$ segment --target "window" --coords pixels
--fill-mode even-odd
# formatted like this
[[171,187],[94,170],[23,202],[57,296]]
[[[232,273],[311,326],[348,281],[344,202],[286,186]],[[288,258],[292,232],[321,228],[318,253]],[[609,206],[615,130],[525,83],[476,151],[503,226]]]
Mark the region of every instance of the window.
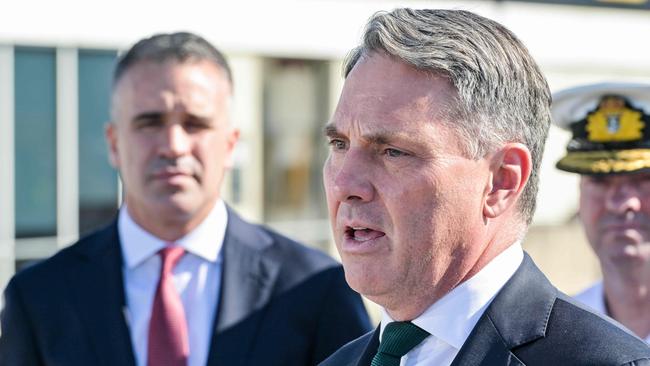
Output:
[[264,88],[264,122],[265,130],[264,153],[265,221],[327,218],[322,185],[322,164],[327,152],[321,131],[327,118],[327,86],[327,63],[314,61],[281,59],[269,61],[268,68],[264,74],[266,78]]
[[16,47],[14,57],[15,77],[14,81],[15,103],[15,214],[16,238],[56,235],[56,191],[57,187],[56,178],[56,58],[54,49]]
[[322,180],[322,166],[327,154],[327,147],[322,135],[322,128],[328,117],[329,75],[329,63],[321,61],[282,59],[273,59],[266,62],[264,75],[264,221],[277,230],[309,244],[326,248],[329,242],[329,228],[325,198]]
[[112,72],[117,55],[115,51],[80,50],[78,66],[79,95],[79,230],[82,235],[108,222],[114,217],[118,202],[118,180],[116,171],[109,165],[107,155],[107,147],[104,137],[104,126],[109,120],[111,81]]

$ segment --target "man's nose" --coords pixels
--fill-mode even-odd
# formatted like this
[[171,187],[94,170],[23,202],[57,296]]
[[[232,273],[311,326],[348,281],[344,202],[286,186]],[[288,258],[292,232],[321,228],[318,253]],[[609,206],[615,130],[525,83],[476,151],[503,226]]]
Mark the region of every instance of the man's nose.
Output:
[[609,211],[619,214],[622,214],[628,211],[639,211],[641,208],[641,200],[639,196],[639,190],[635,187],[633,183],[625,182],[624,183],[616,184],[609,187],[606,198],[606,206]]
[[341,202],[369,202],[374,198],[375,190],[372,180],[370,178],[372,167],[371,163],[364,158],[363,152],[351,149],[343,156],[336,158],[331,168],[333,173],[329,176],[331,187],[336,199]]
[[165,157],[172,158],[182,156],[188,153],[190,149],[190,137],[188,133],[181,124],[174,123],[169,125],[164,129],[161,143],[160,144],[160,154]]

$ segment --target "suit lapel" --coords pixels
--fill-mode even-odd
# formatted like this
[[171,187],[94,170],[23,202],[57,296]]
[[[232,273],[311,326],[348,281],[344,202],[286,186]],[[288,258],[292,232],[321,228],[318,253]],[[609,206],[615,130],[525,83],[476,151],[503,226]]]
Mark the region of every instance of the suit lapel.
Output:
[[87,242],[78,248],[79,260],[78,266],[68,271],[67,276],[72,299],[80,318],[85,326],[88,339],[103,365],[135,365],[134,357],[128,328],[125,318],[125,299],[122,276],[122,258],[118,235],[116,221],[111,226],[101,231],[93,238],[93,242]]
[[376,353],[379,347],[379,338],[380,330],[378,326],[373,333],[371,337],[369,337],[364,349],[358,360],[354,361],[349,364],[351,366],[367,366],[371,365],[372,360]]
[[265,252],[273,243],[272,238],[255,226],[245,222],[229,209],[228,214],[228,223],[223,245],[223,256],[222,283],[218,309],[211,344],[208,360],[208,365],[235,364],[243,363],[255,339],[255,334],[259,328],[258,324],[262,320],[261,311],[268,302],[273,292],[274,285],[280,270],[281,262]]
[[523,262],[513,276],[497,295],[479,320],[453,362],[452,366],[463,365],[523,365],[510,350],[525,343],[531,342],[544,336],[547,323],[554,303],[557,296],[557,291],[533,263],[529,256],[525,254]]
[[491,321],[488,317],[482,317],[450,366],[471,365],[523,365],[510,351]]

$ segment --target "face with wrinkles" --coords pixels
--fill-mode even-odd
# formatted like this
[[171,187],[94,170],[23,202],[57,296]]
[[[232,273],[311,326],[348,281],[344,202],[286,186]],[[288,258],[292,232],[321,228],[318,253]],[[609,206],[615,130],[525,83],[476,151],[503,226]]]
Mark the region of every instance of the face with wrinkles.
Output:
[[218,198],[220,186],[225,170],[231,165],[231,155],[239,133],[229,123],[231,87],[224,71],[218,66],[206,60],[184,62],[171,61],[159,62],[142,61],[129,68],[116,85],[113,95],[113,121],[107,126],[106,135],[110,150],[111,163],[118,169],[124,185],[125,199],[129,212],[137,223],[155,233],[157,227],[171,224],[185,226],[188,231],[205,218]]
[[461,138],[441,119],[443,107],[451,103],[455,91],[446,79],[422,72],[382,54],[372,54],[359,61],[347,78],[336,110],[325,130],[330,146],[330,153],[324,167],[324,181],[334,238],[345,268],[346,278],[351,287],[383,306],[390,312],[408,301],[429,301],[442,295],[460,282],[483,248],[469,244],[476,235],[475,228],[482,227],[483,195],[488,174],[488,164],[484,159],[472,160],[464,157]]
[[605,270],[610,269],[619,270],[650,266],[650,173],[634,173],[633,174],[602,176],[585,176],[581,178],[580,216],[588,239]]

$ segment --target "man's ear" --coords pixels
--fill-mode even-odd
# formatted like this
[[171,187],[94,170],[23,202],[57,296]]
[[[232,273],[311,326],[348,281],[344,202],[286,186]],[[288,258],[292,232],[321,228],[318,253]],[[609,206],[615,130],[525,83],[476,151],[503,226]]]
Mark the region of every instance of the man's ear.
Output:
[[119,157],[117,145],[117,132],[115,122],[107,122],[104,129],[106,142],[107,143],[109,160],[110,164],[116,169],[120,168],[119,167]]
[[234,151],[238,141],[240,137],[240,130],[235,127],[231,127],[231,132],[230,130],[226,139],[228,156],[227,157],[224,164],[226,169],[232,169],[234,166]]
[[504,213],[516,203],[524,188],[530,176],[532,168],[532,161],[530,152],[526,146],[520,143],[508,143],[492,155],[490,167],[491,173],[483,209],[483,213],[486,218],[495,218]]

